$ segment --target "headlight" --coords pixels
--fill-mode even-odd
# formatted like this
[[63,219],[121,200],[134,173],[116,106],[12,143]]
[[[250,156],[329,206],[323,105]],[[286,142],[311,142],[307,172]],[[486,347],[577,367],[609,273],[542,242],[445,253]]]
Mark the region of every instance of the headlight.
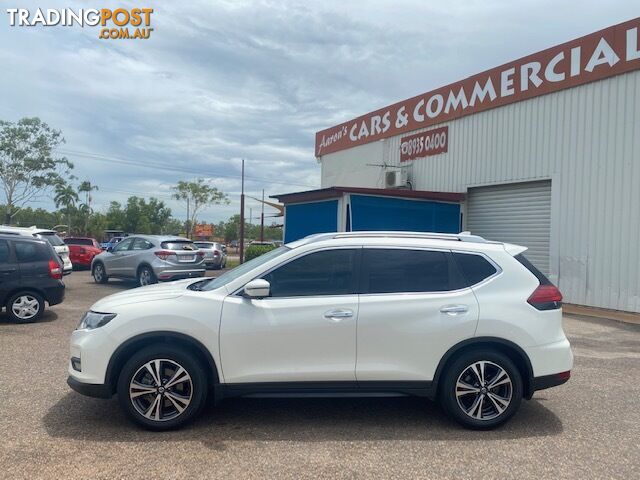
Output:
[[116,317],[116,314],[110,313],[102,313],[89,311],[84,314],[77,328],[78,329],[94,329],[103,326]]

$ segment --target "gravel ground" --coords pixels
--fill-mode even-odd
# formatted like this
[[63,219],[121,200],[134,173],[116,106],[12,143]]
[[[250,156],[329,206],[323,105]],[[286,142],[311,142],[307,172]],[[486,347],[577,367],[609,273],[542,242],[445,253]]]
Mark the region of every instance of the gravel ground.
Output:
[[353,399],[236,399],[208,409],[191,426],[179,431],[157,434],[138,429],[126,420],[114,400],[89,399],[71,391],[65,384],[69,335],[85,310],[102,296],[133,286],[116,280],[105,286],[95,286],[87,272],[76,272],[64,280],[68,284],[66,302],[48,310],[39,324],[15,325],[0,315],[0,478],[400,478],[513,479],[532,478],[640,478],[640,326],[566,317],[565,326],[577,356],[572,379],[564,386],[537,393],[503,429],[490,432],[469,432],[446,420],[437,405],[414,398]]

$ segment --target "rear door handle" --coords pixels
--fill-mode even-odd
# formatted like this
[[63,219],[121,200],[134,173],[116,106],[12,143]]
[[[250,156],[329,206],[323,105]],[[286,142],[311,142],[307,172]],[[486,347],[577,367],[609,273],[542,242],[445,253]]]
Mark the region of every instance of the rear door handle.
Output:
[[465,305],[446,305],[448,306],[443,306],[440,310],[440,312],[450,315],[456,315],[463,314],[468,312],[468,307]]
[[337,322],[345,318],[353,317],[353,311],[346,309],[336,309],[328,311],[324,314],[324,318],[333,320]]

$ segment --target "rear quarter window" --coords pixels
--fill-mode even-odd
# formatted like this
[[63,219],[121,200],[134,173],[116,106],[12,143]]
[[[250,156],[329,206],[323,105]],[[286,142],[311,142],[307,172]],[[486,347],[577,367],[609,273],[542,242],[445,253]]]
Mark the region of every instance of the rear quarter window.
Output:
[[539,270],[522,254],[517,254],[514,258],[532,273],[537,278],[541,285],[553,285],[551,281]]
[[497,273],[496,267],[489,262],[486,258],[481,255],[468,253],[460,253],[454,252],[453,255],[456,262],[463,276],[467,286],[472,286],[477,284]]
[[19,263],[24,263],[42,261],[47,261],[51,259],[52,255],[50,250],[47,246],[40,243],[32,242],[22,242],[18,241],[14,243],[16,258]]

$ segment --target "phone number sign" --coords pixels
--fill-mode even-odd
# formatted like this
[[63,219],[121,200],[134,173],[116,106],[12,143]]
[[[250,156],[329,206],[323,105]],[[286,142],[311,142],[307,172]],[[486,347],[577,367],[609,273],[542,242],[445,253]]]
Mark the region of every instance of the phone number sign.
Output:
[[400,147],[401,153],[400,158],[401,162],[409,161],[415,159],[439,154],[447,152],[448,148],[448,125],[409,136],[401,138],[401,143]]

